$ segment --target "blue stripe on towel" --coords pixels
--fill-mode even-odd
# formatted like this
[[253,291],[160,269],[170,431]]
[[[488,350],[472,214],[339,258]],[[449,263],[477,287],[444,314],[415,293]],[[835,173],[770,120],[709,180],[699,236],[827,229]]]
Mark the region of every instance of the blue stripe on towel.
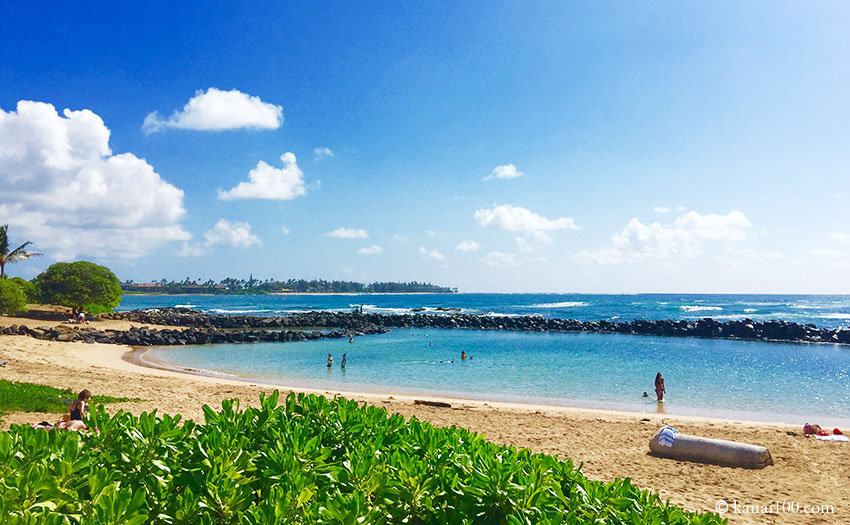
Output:
[[660,445],[665,446],[672,446],[676,438],[677,430],[669,426],[665,426],[659,431],[658,436],[658,441]]

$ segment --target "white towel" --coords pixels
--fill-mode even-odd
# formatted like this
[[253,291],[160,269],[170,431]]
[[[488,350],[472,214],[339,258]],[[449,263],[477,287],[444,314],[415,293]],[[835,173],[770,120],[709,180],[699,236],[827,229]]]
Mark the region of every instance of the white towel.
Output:
[[843,435],[832,435],[824,436],[816,435],[817,440],[831,441],[846,442],[850,441],[850,437]]
[[676,438],[677,430],[669,426],[665,426],[659,431],[658,436],[658,441],[660,445],[665,446],[672,446]]

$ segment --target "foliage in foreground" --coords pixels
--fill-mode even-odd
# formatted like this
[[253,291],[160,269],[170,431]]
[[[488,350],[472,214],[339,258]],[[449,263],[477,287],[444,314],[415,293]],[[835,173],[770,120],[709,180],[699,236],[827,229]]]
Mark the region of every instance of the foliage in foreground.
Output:
[[[69,403],[77,397],[77,393],[73,392],[69,389],[59,389],[49,386],[0,380],[0,417],[3,413],[16,412],[34,412],[63,413],[68,411]],[[95,396],[89,401],[92,405],[96,404],[131,401],[127,398],[118,398],[110,396]]]
[[410,421],[375,407],[361,407],[354,401],[292,394],[277,408],[277,393],[261,400],[261,407],[238,411],[238,401],[225,401],[220,412],[204,406],[205,424],[198,424],[175,417],[120,412],[111,417],[100,406],[85,422],[100,431],[87,436],[17,427],[0,435],[0,522],[13,524],[122,523],[220,524],[321,523],[517,524],[574,523],[707,524],[724,523],[716,514],[693,515],[659,500],[658,496],[631,486],[629,479],[605,483],[588,480],[568,461],[490,443],[481,436],[459,428],[440,429],[414,419]]

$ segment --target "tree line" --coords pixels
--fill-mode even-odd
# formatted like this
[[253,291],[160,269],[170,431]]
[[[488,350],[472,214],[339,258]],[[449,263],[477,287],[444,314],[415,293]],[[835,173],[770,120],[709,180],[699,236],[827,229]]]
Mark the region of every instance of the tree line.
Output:
[[281,293],[456,293],[457,289],[419,281],[403,282],[375,282],[366,284],[353,281],[347,281],[316,279],[309,280],[303,279],[276,280],[272,279],[259,280],[251,278],[247,280],[229,277],[220,281],[193,279],[187,278],[181,281],[168,281],[164,279],[150,283],[138,283],[128,281],[121,284],[123,291],[131,293],[153,293],[172,294],[195,293],[220,294],[258,294]]

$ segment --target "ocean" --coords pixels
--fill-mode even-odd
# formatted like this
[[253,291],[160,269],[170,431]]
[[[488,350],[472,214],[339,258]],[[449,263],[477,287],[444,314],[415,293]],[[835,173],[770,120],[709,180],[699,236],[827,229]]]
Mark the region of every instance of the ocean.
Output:
[[[214,374],[285,385],[353,391],[394,392],[670,414],[844,426],[850,425],[850,346],[820,345],[581,333],[575,334],[425,329],[396,329],[388,334],[359,337],[351,344],[347,339],[284,343],[166,347],[151,350],[146,357],[178,366],[202,369]],[[850,296],[486,294],[424,295],[208,296],[124,296],[120,310],[180,305],[217,314],[283,315],[306,310],[349,310],[362,304],[366,312],[388,313],[457,311],[487,315],[537,315],[585,320],[680,319],[779,319],[833,328],[850,326]],[[668,393],[661,405],[654,400],[653,381],[657,371],[664,375]],[[330,371],[324,363],[329,352],[337,363]],[[347,353],[347,369],[339,369],[342,353]],[[459,359],[464,350],[472,359]]]

